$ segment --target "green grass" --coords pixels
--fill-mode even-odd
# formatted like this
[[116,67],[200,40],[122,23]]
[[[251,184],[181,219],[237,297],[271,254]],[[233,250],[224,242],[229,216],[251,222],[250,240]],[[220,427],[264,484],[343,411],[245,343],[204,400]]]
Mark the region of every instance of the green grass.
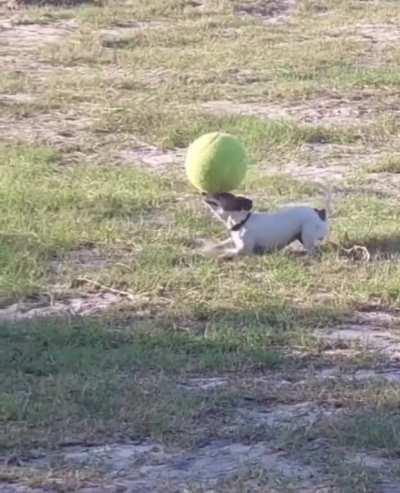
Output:
[[[244,372],[274,368],[283,361],[279,353],[262,344],[262,338],[249,332],[246,338],[237,336],[225,337],[223,333],[208,337],[198,336],[165,330],[153,335],[141,323],[125,324],[121,328],[110,322],[74,320],[69,322],[57,320],[25,324],[2,324],[1,335],[0,433],[2,450],[21,449],[27,446],[53,447],[62,441],[110,439],[122,432],[131,439],[151,437],[167,442],[175,441],[187,444],[201,435],[202,426],[196,433],[201,410],[206,408],[228,414],[233,405],[232,398],[226,393],[206,395],[184,390],[178,385],[179,380],[200,373]],[[26,430],[31,430],[27,442]]]
[[339,129],[308,125],[299,125],[290,121],[280,120],[263,120],[259,118],[250,116],[217,116],[186,112],[181,112],[167,106],[155,113],[147,113],[148,108],[143,108],[142,112],[136,107],[131,108],[127,107],[115,109],[102,120],[96,130],[107,131],[117,129],[122,132],[133,132],[145,140],[161,147],[172,148],[185,148],[196,138],[204,133],[217,130],[223,130],[238,136],[244,142],[252,159],[259,161],[272,153],[276,154],[289,152],[298,149],[302,144],[311,143],[352,143],[358,139],[357,133],[351,129]]
[[86,244],[95,243],[105,248],[117,238],[124,237],[128,246],[135,231],[143,217],[149,214],[152,209],[170,203],[176,192],[168,180],[156,180],[134,168],[124,170],[86,167],[60,168],[58,163],[59,157],[52,150],[23,147],[14,148],[3,146],[2,153],[0,188],[0,206],[2,213],[0,224],[2,241],[1,260],[0,292],[19,294],[37,289],[46,275],[46,261]]
[[368,449],[376,451],[384,452],[397,458],[400,442],[400,423],[398,417],[395,413],[376,412],[374,409],[369,412],[357,413],[336,422],[333,422],[327,430],[327,435],[336,440],[339,444],[360,449]]
[[400,154],[393,154],[389,155],[383,157],[382,159],[377,162],[372,166],[367,169],[371,173],[378,173],[382,172],[391,173],[400,173]]

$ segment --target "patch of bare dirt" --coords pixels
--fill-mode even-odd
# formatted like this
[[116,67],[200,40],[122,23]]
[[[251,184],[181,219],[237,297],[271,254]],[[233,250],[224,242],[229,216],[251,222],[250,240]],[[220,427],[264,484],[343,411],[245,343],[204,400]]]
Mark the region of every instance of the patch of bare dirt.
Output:
[[376,158],[373,152],[366,148],[360,146],[340,144],[314,143],[310,144],[304,144],[299,151],[295,159],[279,165],[265,162],[265,172],[272,174],[283,173],[294,177],[294,178],[325,186],[330,183],[342,186],[345,180],[354,176],[358,172],[364,168],[372,164]]
[[[84,161],[106,164],[143,165],[147,168],[159,170],[184,161],[185,150],[164,150],[139,141],[133,135],[116,132],[101,132],[93,129],[94,121],[92,116],[94,109],[93,105],[86,104],[76,105],[68,111],[54,110],[50,112],[37,112],[33,115],[28,114],[14,115],[0,114],[0,134],[3,141],[20,142],[23,135],[23,143],[47,145],[63,152],[63,163],[71,163]],[[0,95],[0,107],[17,104],[30,104],[38,101],[32,96],[23,94],[15,95]]]
[[85,3],[90,4],[101,5],[103,1],[99,0],[13,0],[16,6],[42,6],[67,7],[71,7],[80,5]]
[[33,115],[8,116],[0,114],[0,133],[3,141],[20,142],[22,138],[25,143],[37,145],[47,145],[64,152],[66,161],[79,162],[84,159],[86,162],[97,158],[100,148],[114,145],[122,139],[121,135],[116,135],[112,133],[107,133],[100,139],[92,130],[93,121],[90,116],[90,108],[84,106],[80,108],[76,106],[68,111],[39,112]]
[[395,173],[381,172],[379,173],[371,173],[364,181],[364,185],[363,185],[366,189],[377,190],[382,194],[389,196],[399,197],[400,187],[400,173]]
[[328,165],[323,167],[307,165],[297,162],[292,162],[285,165],[268,167],[268,171],[273,175],[277,173],[287,174],[296,178],[297,179],[323,185],[328,183],[339,182],[343,179],[347,171],[346,166],[336,165]]
[[353,95],[348,98],[330,96],[322,97],[304,102],[294,103],[288,105],[284,105],[272,103],[237,103],[223,100],[217,101],[211,101],[203,104],[203,108],[207,111],[213,114],[234,114],[256,116],[269,119],[291,119],[301,123],[334,126],[349,126],[372,122],[378,115],[398,115],[400,111],[392,102],[390,97],[377,108],[377,103],[375,104],[367,94],[360,97]]
[[64,262],[69,266],[80,270],[85,269],[91,270],[104,268],[111,264],[116,262],[116,258],[105,258],[100,252],[95,249],[87,248],[81,248],[71,252],[61,261],[58,259],[53,260],[50,265],[55,272],[59,272]]
[[[289,388],[293,385],[298,386],[305,385],[310,382],[323,382],[327,380],[350,381],[384,380],[388,382],[400,382],[400,369],[396,366],[384,368],[360,369],[345,369],[338,366],[335,366],[309,370],[298,370],[293,381],[287,380],[287,374],[278,374],[252,377],[251,382],[244,380],[240,381],[249,385],[253,385],[260,389],[267,388],[281,389]],[[306,421],[314,420],[320,410],[316,409],[312,402],[303,402],[295,405],[275,405],[271,408],[263,411],[258,415],[262,421],[269,420],[268,416],[272,416],[270,424],[291,419],[295,416],[308,416]],[[182,388],[196,392],[217,392],[232,385],[232,381],[227,377],[194,377],[188,379],[180,384]],[[244,417],[248,416],[247,410],[242,412]],[[260,413],[259,408],[255,413]]]
[[[40,450],[32,451],[26,456],[17,459],[19,473],[25,468],[38,477],[50,477],[45,486],[30,490],[19,484],[4,483],[4,491],[11,493],[37,492],[42,493],[51,491],[52,484],[64,484],[56,471],[96,471],[92,478],[81,482],[73,491],[83,493],[123,492],[140,493],[174,493],[188,491],[214,491],[238,477],[249,478],[245,480],[246,488],[251,482],[251,472],[258,471],[257,476],[271,480],[272,493],[275,479],[296,485],[296,491],[321,492],[332,480],[319,466],[318,461],[303,463],[301,459],[284,452],[273,438],[261,438],[257,440],[239,439],[240,429],[279,430],[294,432],[299,429],[310,429],[320,421],[331,417],[342,411],[334,407],[321,406],[314,402],[300,402],[292,404],[279,404],[249,399],[241,399],[234,414],[224,426],[236,438],[211,440],[190,450],[168,447],[153,441],[114,443],[105,445],[93,444],[62,444],[58,450],[43,454]],[[196,378],[183,382],[185,388],[217,393],[230,380],[218,377]],[[343,451],[344,456],[351,457],[350,461],[378,471],[389,466],[384,459],[363,453],[356,456]],[[268,388],[278,382],[275,377],[260,376],[257,383]],[[314,453],[328,446],[326,442],[316,440],[310,446]],[[283,385],[299,385],[295,382],[281,381]],[[266,484],[261,488],[255,488],[254,491],[265,491]]]
[[305,426],[311,426],[319,421],[323,417],[328,417],[337,411],[333,409],[325,409],[313,402],[301,402],[294,404],[279,404],[263,409],[259,409],[244,408],[238,410],[238,421],[244,422],[248,425],[251,424],[255,426],[276,427],[288,427],[292,430]]
[[400,29],[397,24],[383,23],[367,23],[363,24],[359,24],[351,27],[351,31],[348,27],[337,28],[330,30],[325,33],[327,36],[338,37],[342,37],[346,33],[349,37],[353,37],[359,40],[363,40],[371,43],[374,47],[380,50],[387,47],[389,45],[395,45],[400,39]]
[[37,23],[22,19],[19,14],[20,10],[12,10],[11,12],[7,11],[2,16],[0,11],[0,54],[2,70],[27,74],[31,74],[35,77],[39,76],[43,77],[54,71],[54,67],[47,63],[41,60],[40,51],[43,47],[56,45],[62,42],[76,31],[78,27],[78,23],[73,20],[58,21],[50,24]]
[[182,383],[181,386],[186,389],[192,390],[196,390],[207,391],[217,389],[224,386],[228,385],[229,381],[227,378],[223,377],[204,378],[198,377],[194,377]]
[[92,122],[87,116],[75,109],[63,113],[55,111],[51,113],[42,113],[31,116],[15,117],[12,122],[0,119],[0,130],[3,139],[11,139],[17,141],[21,139],[21,135],[27,142],[38,142],[45,143],[58,147],[58,144],[64,144],[77,135],[88,130]]
[[[3,493],[44,493],[44,490],[41,488],[31,487],[10,483],[2,482],[0,483],[1,491]],[[46,493],[53,493],[54,489],[53,491],[46,489]]]
[[247,15],[261,19],[264,23],[268,24],[284,22],[287,22],[294,11],[297,4],[297,0],[259,0],[251,2],[238,4],[234,8],[234,12],[238,15],[242,16]]
[[102,292],[98,293],[89,293],[63,300],[36,302],[31,303],[22,301],[0,309],[0,321],[16,321],[27,320],[50,317],[71,316],[87,316],[106,311],[114,306],[121,304],[121,296],[110,292]]
[[[329,328],[317,331],[316,334],[323,340],[331,344],[330,352],[334,353],[337,349],[342,350],[343,343],[351,349],[351,345],[357,345],[381,354],[390,360],[398,361],[400,358],[400,334],[396,331],[400,326],[400,316],[398,313],[376,312],[359,312],[354,315],[352,320],[337,327]],[[397,379],[397,374],[390,374],[388,378]],[[384,378],[384,371],[382,375]]]
[[37,114],[31,117],[27,117],[13,118],[11,122],[9,118],[0,118],[0,130],[3,140],[10,140],[16,142],[20,142],[22,135],[25,142],[30,143],[38,143],[51,146],[57,149],[73,152],[80,152],[83,135],[90,126],[92,122],[88,118],[71,111],[66,114],[58,114],[58,112]]
[[[19,468],[29,468],[30,472],[44,473],[56,465],[59,470],[91,470],[97,472],[97,480],[90,480],[73,490],[82,493],[123,492],[140,493],[182,492],[204,487],[207,491],[217,491],[220,486],[237,477],[246,477],[253,471],[258,471],[258,475],[272,480],[271,487],[277,477],[280,482],[290,482],[296,485],[297,491],[320,492],[330,481],[319,468],[316,460],[312,465],[290,456],[271,440],[261,440],[250,444],[246,441],[230,440],[212,440],[199,447],[189,450],[170,448],[153,441],[148,440],[138,443],[133,442],[115,443],[104,445],[67,444],[56,451],[46,455],[33,451],[30,456],[21,459]],[[311,402],[289,405],[278,405],[268,410],[239,407],[235,418],[227,425],[232,427],[246,425],[270,428],[281,427],[292,430],[302,427],[310,428],[322,418],[329,418],[336,410],[325,410]],[[365,454],[350,459],[355,463],[367,464],[370,468],[379,470],[387,464],[383,459]],[[10,493],[22,493],[26,491],[19,485],[6,484]],[[321,442],[312,444],[314,451],[327,445]],[[38,492],[51,491],[51,483],[45,487],[38,488]],[[252,483],[250,478],[246,485]]]
[[179,150],[175,151],[169,150],[164,150],[143,143],[139,144],[135,144],[129,149],[119,152],[119,159],[125,164],[140,164],[144,165],[148,168],[160,169],[178,162],[182,162],[184,158],[184,150]]
[[[172,451],[155,442],[132,443],[90,447],[77,446],[67,447],[57,454],[51,456],[30,461],[29,468],[47,469],[51,463],[56,463],[66,468],[95,468],[103,473],[104,481],[102,485],[93,484],[74,490],[83,493],[124,492],[146,493],[186,491],[187,486],[196,486],[214,488],[223,482],[253,469],[264,470],[270,475],[275,474],[304,486],[312,484],[316,475],[312,467],[289,459],[283,452],[275,450],[265,443],[258,443],[250,445],[232,442],[214,441],[194,451]],[[8,484],[8,492],[19,493],[24,491],[21,487]],[[37,491],[50,491],[46,488]]]
[[34,97],[28,94],[20,93],[16,93],[18,94],[6,95],[0,94],[0,105],[7,105],[12,106],[16,104],[18,105],[25,104],[30,104],[34,102],[35,101]]
[[130,44],[134,43],[136,36],[145,30],[164,27],[165,23],[158,21],[148,21],[144,22],[134,21],[128,21],[122,25],[120,24],[112,28],[105,29],[100,32],[102,45],[108,48],[123,48]]
[[11,20],[0,21],[0,55],[7,54],[9,50],[16,51],[18,50],[31,51],[48,44],[59,42],[76,30],[77,24],[73,21],[66,21],[55,23],[50,25],[44,24],[21,24],[15,23]]
[[400,27],[395,24],[362,24],[364,25],[359,25],[356,31],[358,33],[363,37],[373,42],[381,45],[385,45],[393,43],[397,43],[400,39]]
[[344,371],[339,367],[329,367],[313,371],[313,373],[306,375],[305,379],[301,379],[296,383],[299,385],[306,384],[311,380],[321,381],[329,380],[352,381],[356,381],[383,380],[392,383],[396,383],[400,382],[400,369],[396,367],[390,367],[383,369],[363,369],[351,371]]

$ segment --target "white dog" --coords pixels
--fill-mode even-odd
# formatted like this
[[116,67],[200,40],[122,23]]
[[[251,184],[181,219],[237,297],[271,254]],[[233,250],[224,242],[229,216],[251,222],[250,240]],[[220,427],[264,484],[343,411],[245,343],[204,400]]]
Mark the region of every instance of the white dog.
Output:
[[296,206],[283,208],[274,213],[258,212],[252,212],[253,201],[245,197],[237,196],[230,193],[205,194],[204,200],[216,217],[225,224],[230,233],[229,239],[208,249],[207,254],[224,249],[220,258],[228,258],[240,255],[259,254],[283,248],[298,239],[309,254],[313,254],[318,243],[324,240],[328,233],[328,225],[327,218],[330,207],[330,192],[326,197],[326,204],[324,209],[316,209],[305,206]]

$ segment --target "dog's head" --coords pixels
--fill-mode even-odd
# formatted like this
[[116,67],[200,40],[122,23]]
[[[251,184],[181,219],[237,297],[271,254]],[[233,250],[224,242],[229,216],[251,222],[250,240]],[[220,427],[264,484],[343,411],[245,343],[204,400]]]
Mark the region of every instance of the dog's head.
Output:
[[224,221],[226,221],[229,216],[236,215],[243,213],[247,214],[252,209],[253,205],[252,200],[242,196],[236,196],[230,193],[224,192],[223,193],[207,194],[203,194],[205,203],[207,204],[215,215]]

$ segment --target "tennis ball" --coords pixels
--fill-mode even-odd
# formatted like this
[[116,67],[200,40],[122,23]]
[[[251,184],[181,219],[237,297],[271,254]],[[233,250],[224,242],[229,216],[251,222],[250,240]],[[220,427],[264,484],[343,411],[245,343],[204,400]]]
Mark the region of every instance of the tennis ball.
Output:
[[194,141],[188,148],[185,164],[187,175],[190,182],[198,189],[203,192],[214,193],[231,191],[241,183],[245,176],[247,169],[247,161],[245,149],[239,140],[229,134],[220,132],[214,132],[203,135]]

